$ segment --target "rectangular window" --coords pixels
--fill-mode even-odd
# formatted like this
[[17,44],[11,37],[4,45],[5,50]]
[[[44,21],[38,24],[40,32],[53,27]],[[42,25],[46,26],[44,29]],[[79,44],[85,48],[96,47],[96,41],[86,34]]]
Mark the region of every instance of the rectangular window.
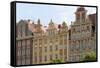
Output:
[[17,47],[20,48],[21,46],[21,41],[18,41],[17,43]]
[[45,56],[45,61],[47,61],[47,56]]
[[22,56],[25,56],[25,49],[22,49]]
[[30,48],[30,40],[27,40],[27,48]]
[[58,42],[58,38],[56,38],[56,42]]
[[27,49],[26,52],[27,55],[30,55],[30,49]]
[[34,39],[34,43],[33,44],[37,46],[37,39]]
[[61,36],[59,41],[60,43],[58,44],[63,45],[63,37]]
[[37,63],[37,56],[35,56],[35,60],[34,58],[35,63]]
[[67,60],[67,56],[64,57],[65,61]]
[[49,42],[52,43],[53,43],[53,39],[50,39]]
[[39,47],[39,55],[42,55],[42,47]]
[[22,56],[22,65],[25,65],[25,56]]
[[21,59],[18,59],[17,61],[17,65],[21,65]]
[[30,64],[30,59],[26,59],[26,64]]
[[44,44],[47,44],[47,39],[44,39]]
[[37,47],[35,45],[34,50],[35,51],[37,51]]
[[52,60],[52,55],[50,55],[50,60]]
[[22,37],[25,37],[25,26],[22,26]]
[[50,46],[50,51],[52,51],[52,46]]
[[18,50],[17,52],[17,56],[21,56],[21,50]]
[[63,56],[63,49],[60,49],[60,56]]
[[25,47],[25,40],[23,40],[22,43],[22,47]]
[[47,52],[47,47],[45,47],[45,52]]
[[56,44],[55,48],[56,52],[58,50],[58,46]]
[[21,65],[21,56],[17,56],[17,65]]
[[42,56],[39,56],[39,61],[41,64],[42,60]]
[[64,39],[64,44],[67,45],[67,39]]
[[39,39],[39,45],[42,45],[42,39]]
[[64,54],[67,55],[67,49],[64,49]]
[[56,60],[58,57],[57,53],[55,56]]
[[30,55],[28,55],[27,54],[26,59],[30,59]]

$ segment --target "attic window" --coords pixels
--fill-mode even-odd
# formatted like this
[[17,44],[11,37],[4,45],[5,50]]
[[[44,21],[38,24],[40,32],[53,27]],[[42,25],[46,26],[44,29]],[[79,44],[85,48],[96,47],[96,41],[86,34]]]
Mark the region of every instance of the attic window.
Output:
[[87,26],[87,30],[89,30],[89,26]]

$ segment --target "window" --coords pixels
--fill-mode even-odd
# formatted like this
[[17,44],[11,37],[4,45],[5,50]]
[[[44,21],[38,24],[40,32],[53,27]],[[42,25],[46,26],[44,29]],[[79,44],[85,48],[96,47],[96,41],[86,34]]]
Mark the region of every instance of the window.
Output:
[[58,50],[58,46],[56,44],[55,46],[55,50],[57,51]]
[[74,51],[74,46],[72,45],[70,45],[70,52],[73,53]]
[[76,32],[75,28],[73,28],[73,32]]
[[25,49],[22,49],[22,56],[26,55],[25,54]]
[[50,34],[48,35],[51,35],[51,31],[47,32]]
[[30,59],[26,59],[26,64],[30,64]]
[[35,54],[33,55],[37,55],[37,51],[33,53]]
[[30,55],[30,49],[27,49],[26,52],[27,55]]
[[56,53],[55,56],[56,60],[58,57],[58,55]]
[[17,52],[17,56],[21,56],[21,50],[18,50]]
[[64,49],[64,54],[67,55],[67,49]]
[[67,44],[67,39],[68,41],[67,36],[68,35],[65,35],[64,38],[64,44]]
[[42,56],[39,56],[39,61],[42,62]]
[[26,47],[24,46],[22,46],[22,50],[25,50]]
[[79,21],[80,19],[80,14],[77,14],[76,16],[76,20]]
[[45,47],[45,52],[47,52],[47,47]]
[[39,45],[43,44],[42,43],[42,39],[39,39]]
[[82,13],[82,20],[85,21],[85,13]]
[[56,42],[58,42],[58,38],[56,38]]
[[44,44],[47,44],[47,39],[44,39]]
[[64,44],[66,45],[67,44],[67,40],[65,38],[64,40]]
[[60,54],[62,57],[63,53],[63,50],[61,48],[60,50]]
[[50,55],[50,60],[52,60],[52,55]]
[[19,58],[17,61],[17,65],[21,65],[21,60]]
[[30,59],[30,55],[28,55],[27,54],[26,59]]
[[22,47],[21,46],[21,41],[18,41],[17,44],[18,48]]
[[37,47],[35,45],[34,50],[35,51],[37,51]]
[[54,42],[53,41],[53,39],[50,39],[50,43]]
[[37,63],[37,56],[35,56],[35,60],[34,58],[35,63]]
[[42,52],[42,47],[39,47],[39,51]]
[[27,46],[30,46],[30,40],[29,39],[25,42],[27,42]]
[[42,55],[42,47],[39,47],[39,54]]
[[25,47],[26,43],[25,45],[25,40],[23,40],[22,43],[22,47]]
[[25,34],[25,28],[26,27],[22,26],[22,35],[24,38]]
[[22,65],[25,65],[25,56],[22,56]]
[[91,29],[88,27],[90,26],[85,27],[87,28],[87,30]]
[[21,60],[21,56],[17,56],[17,58],[16,56],[17,60]]
[[28,45],[26,49],[30,50],[32,48],[29,46]]
[[25,50],[25,45],[26,47],[25,40],[24,40],[21,42],[22,46],[22,51]]
[[20,35],[22,38],[22,24],[20,27]]
[[52,51],[52,46],[50,46],[50,51]]
[[45,61],[47,61],[47,56],[45,56]]
[[60,38],[60,45],[63,45],[63,40],[64,39]]
[[93,33],[94,33],[96,29],[95,26],[92,26],[92,29]]
[[65,55],[64,59],[67,60],[67,55]]
[[19,56],[17,56],[17,65],[21,65],[21,57]]
[[34,45],[37,45],[37,39],[34,40]]
[[27,48],[30,49],[30,46],[32,42],[29,41],[31,40],[27,40]]

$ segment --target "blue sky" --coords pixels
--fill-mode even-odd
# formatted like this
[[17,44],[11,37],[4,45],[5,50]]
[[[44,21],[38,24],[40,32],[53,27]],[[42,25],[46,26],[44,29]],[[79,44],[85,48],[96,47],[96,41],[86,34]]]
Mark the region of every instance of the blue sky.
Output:
[[[21,20],[22,19],[26,19],[24,20],[30,19],[34,21],[35,22],[37,22],[38,18],[39,19],[41,20],[41,24],[45,26],[47,26],[51,19],[52,19],[54,23],[59,24],[61,24],[64,20],[69,26],[72,20],[73,22],[75,19],[75,12],[78,7],[79,6],[64,6],[54,5],[50,5],[36,4],[21,3],[17,3],[16,14],[17,12],[16,18],[17,22]],[[91,14],[96,12],[96,8],[94,7],[85,7],[86,11],[87,9],[87,14]]]

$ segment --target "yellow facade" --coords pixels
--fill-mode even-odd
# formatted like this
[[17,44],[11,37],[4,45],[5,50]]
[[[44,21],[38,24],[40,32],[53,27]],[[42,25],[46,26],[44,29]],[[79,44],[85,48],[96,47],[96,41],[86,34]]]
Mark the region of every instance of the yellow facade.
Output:
[[[67,49],[68,43],[68,28],[65,22],[64,21],[62,25],[61,26],[63,27],[60,28],[56,27],[56,26],[51,20],[49,24],[49,25],[44,33],[44,30],[40,29],[40,30],[35,32],[34,34],[33,45],[33,64],[39,64],[48,63],[52,63],[52,60],[60,59],[62,62],[63,64],[63,62],[67,62],[67,57],[68,59],[67,53],[68,55],[67,51],[68,53]],[[38,26],[40,24],[37,24],[37,28]],[[42,28],[42,26],[39,27]]]

